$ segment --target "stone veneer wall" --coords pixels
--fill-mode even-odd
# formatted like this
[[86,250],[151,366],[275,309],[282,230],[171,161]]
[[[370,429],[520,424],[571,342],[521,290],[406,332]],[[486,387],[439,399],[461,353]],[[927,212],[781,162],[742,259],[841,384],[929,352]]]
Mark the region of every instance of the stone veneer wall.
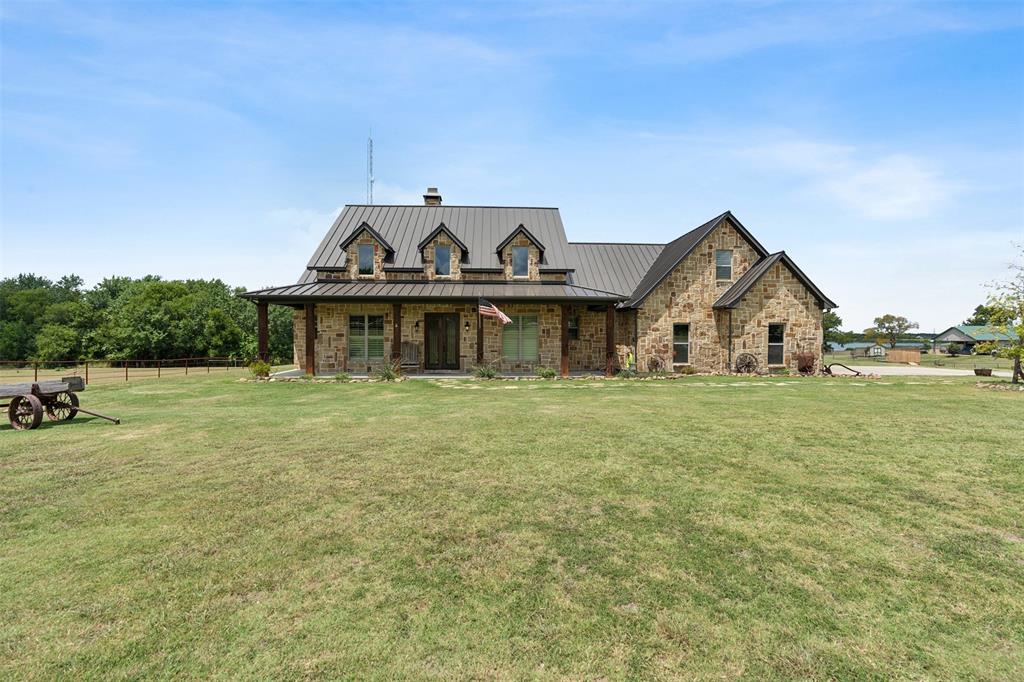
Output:
[[[688,323],[690,344],[689,362],[697,371],[714,372],[726,371],[728,366],[728,330],[726,318],[712,309],[713,303],[727,289],[759,258],[758,254],[732,226],[728,221],[724,222],[705,238],[655,289],[645,300],[638,312],[639,337],[637,362],[639,371],[649,371],[649,358],[660,355],[671,367],[673,356],[673,323]],[[720,249],[733,250],[733,276],[731,281],[718,282],[715,277],[714,252]]]
[[[462,281],[494,281],[506,282],[504,272],[490,272],[468,271],[462,270],[460,262],[457,277],[445,278],[439,278],[443,281],[458,279]],[[392,280],[405,281],[426,281],[434,278],[425,271],[385,271],[385,277]],[[328,280],[347,281],[352,280],[348,270],[340,271],[321,270],[317,272],[318,279]],[[566,274],[559,272],[541,272],[540,277],[541,281],[549,281],[566,282]],[[456,272],[454,262],[452,272]],[[518,282],[523,280],[519,279],[514,281]]]
[[[638,311],[639,338],[638,345],[638,369],[648,371],[650,357],[659,356],[671,365],[673,354],[673,323],[689,323],[690,363],[695,370],[707,372],[730,372],[729,328],[730,316],[727,311],[716,311],[712,308],[714,301],[760,257],[756,252],[727,221],[712,232],[649,296]],[[732,315],[732,360],[741,352],[753,352],[758,358],[761,370],[767,367],[767,322],[781,322],[787,324],[785,364],[796,370],[795,353],[802,349],[820,356],[821,336],[821,311],[808,291],[783,265],[777,264],[747,295]],[[715,281],[714,252],[720,249],[731,249],[733,253],[733,279],[727,282]],[[776,273],[776,267],[785,270],[784,274]]]
[[[424,278],[428,280],[440,279],[445,281],[452,280],[458,280],[462,279],[461,266],[462,251],[460,247],[453,242],[446,233],[442,231],[429,243],[425,247],[422,253],[424,268]],[[451,275],[438,277],[435,273],[434,260],[436,246],[450,246],[450,269]],[[401,276],[396,279],[403,279],[406,273],[393,273]]]
[[[572,371],[604,370],[606,365],[606,324],[607,316],[605,310],[590,310],[584,305],[572,305],[570,310],[579,320],[579,330],[578,339],[569,341],[569,349],[570,367]],[[620,366],[625,366],[629,353],[633,352],[635,311],[615,311],[615,346]]]
[[[383,246],[364,229],[361,233],[346,249],[346,259],[345,263],[347,271],[345,274],[351,279],[375,279],[382,280],[387,278],[383,268],[386,251]],[[362,244],[370,244],[374,246],[374,272],[373,276],[358,274],[358,247]]]
[[[539,249],[520,231],[506,247],[502,250],[502,261],[504,265],[504,278],[511,281],[540,281],[541,279],[539,267],[541,255]],[[512,263],[512,246],[525,246],[529,247],[529,257],[528,278],[516,278],[513,276]]]
[[816,356],[815,369],[819,369],[823,339],[822,311],[813,295],[792,273],[783,263],[776,263],[746,295],[732,313],[733,339],[733,359],[740,353],[749,352],[757,357],[759,370],[767,369],[768,323],[785,323],[783,364],[792,371],[797,369],[796,354],[801,353],[812,353]]
[[[393,330],[393,306],[389,303],[317,304],[316,373],[330,374],[341,371],[360,373],[376,371],[390,359]],[[540,366],[558,368],[560,364],[561,307],[557,304],[502,304],[501,309],[509,315],[534,314],[538,315],[538,360],[533,362],[513,362],[502,359],[502,326],[496,319],[484,318],[484,362],[492,365],[502,372],[529,372]],[[460,370],[469,371],[476,365],[477,317],[475,304],[403,304],[401,311],[402,341],[414,341],[420,344],[420,370],[424,359],[424,314],[430,312],[455,312],[460,314]],[[348,360],[348,315],[353,314],[379,314],[384,316],[385,359],[369,362]],[[299,309],[294,312],[294,360],[297,367],[305,370],[305,310]],[[603,313],[591,313],[601,317],[599,362],[591,369],[604,369],[604,340]],[[621,322],[621,313],[617,323],[617,339],[632,332],[632,326]],[[629,350],[622,350],[620,354],[624,359]]]

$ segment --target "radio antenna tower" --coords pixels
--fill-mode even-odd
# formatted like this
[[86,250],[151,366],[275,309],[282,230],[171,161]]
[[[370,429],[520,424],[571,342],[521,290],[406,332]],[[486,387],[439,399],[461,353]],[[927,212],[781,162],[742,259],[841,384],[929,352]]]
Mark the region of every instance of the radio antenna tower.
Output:
[[372,130],[371,128],[367,143],[367,177],[366,181],[367,199],[367,203],[372,206],[373,203],[373,188],[374,184],[373,161],[373,147]]

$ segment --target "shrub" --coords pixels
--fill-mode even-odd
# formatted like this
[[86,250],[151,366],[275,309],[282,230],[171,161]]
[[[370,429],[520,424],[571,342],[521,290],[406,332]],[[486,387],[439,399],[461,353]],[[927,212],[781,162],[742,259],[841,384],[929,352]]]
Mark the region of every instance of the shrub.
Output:
[[396,366],[392,364],[385,364],[380,368],[376,374],[376,376],[379,381],[392,382],[397,380],[401,376]]
[[947,346],[946,353],[951,357],[955,357],[959,355],[963,352],[963,345],[959,343],[951,343]]
[[817,358],[815,353],[801,352],[796,354],[796,362],[799,373],[804,374],[813,374]]
[[622,368],[617,372],[617,378],[629,379],[634,378],[638,375],[636,371],[631,365],[630,367]]
[[478,365],[472,368],[472,372],[473,376],[479,379],[484,379],[488,380],[497,378],[499,375],[498,371],[491,365]]
[[676,371],[679,373],[685,375],[691,375],[696,374],[696,370],[693,366],[689,365],[683,365]]
[[548,367],[544,366],[536,367],[536,374],[540,377],[544,379],[553,379],[557,376],[558,372],[553,368]]
[[1000,346],[994,342],[983,342],[975,345],[973,349],[973,353],[979,355],[996,355]]
[[341,383],[350,382],[352,378],[348,373],[344,372],[340,372],[334,375],[334,380]]
[[270,364],[260,359],[258,359],[249,364],[249,370],[254,377],[261,378],[269,377],[271,369]]

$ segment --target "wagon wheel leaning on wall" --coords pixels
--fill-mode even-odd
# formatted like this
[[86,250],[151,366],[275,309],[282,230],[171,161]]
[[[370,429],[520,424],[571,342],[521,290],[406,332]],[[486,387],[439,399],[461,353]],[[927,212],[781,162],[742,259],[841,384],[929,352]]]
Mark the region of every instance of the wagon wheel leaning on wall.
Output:
[[735,365],[736,371],[739,373],[748,374],[756,372],[758,365],[757,357],[750,353],[742,353],[737,356]]

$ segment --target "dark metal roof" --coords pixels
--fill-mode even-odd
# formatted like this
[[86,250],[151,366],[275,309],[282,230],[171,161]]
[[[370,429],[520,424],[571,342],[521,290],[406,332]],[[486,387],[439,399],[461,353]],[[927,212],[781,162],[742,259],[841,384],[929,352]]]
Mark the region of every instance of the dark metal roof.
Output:
[[341,267],[345,255],[340,245],[365,222],[394,248],[394,258],[390,265],[396,268],[422,268],[417,245],[440,224],[444,223],[449,232],[466,245],[469,256],[466,268],[495,268],[501,265],[494,250],[502,240],[522,226],[545,248],[545,262],[541,269],[571,269],[573,262],[558,209],[553,208],[459,206],[440,206],[348,205],[341,212],[308,263],[310,269]]
[[451,240],[461,249],[461,262],[468,262],[468,256],[469,252],[468,247],[441,222],[438,226],[425,237],[420,242],[417,246],[417,251],[421,253],[426,246],[442,232],[446,233]]
[[[557,208],[466,206],[399,206],[349,205],[344,208],[310,260],[297,285],[249,292],[244,296],[288,303],[308,299],[395,298],[493,298],[498,300],[516,298],[558,300],[625,300],[620,306],[638,308],[648,295],[725,219],[761,257],[714,305],[719,308],[733,307],[773,264],[781,260],[814,294],[824,307],[836,307],[783,252],[770,255],[729,210],[666,245],[618,243],[568,243]],[[462,249],[465,259],[462,272],[501,272],[501,264],[494,252],[522,230],[540,249],[548,249],[541,272],[567,272],[568,282],[516,283],[481,281],[432,282],[395,280],[397,272],[422,270],[421,249],[443,229]],[[391,257],[385,268],[393,279],[387,281],[318,281],[316,270],[341,270],[344,263],[343,245],[351,242],[365,228],[387,248]]]
[[717,309],[735,308],[752,287],[777,263],[781,262],[811,291],[824,308],[837,308],[836,304],[826,297],[821,291],[795,264],[783,250],[762,258],[753,265],[730,287],[724,292],[712,306]]
[[481,297],[491,300],[526,300],[604,302],[616,302],[623,297],[617,294],[559,282],[541,283],[519,283],[456,281],[322,281],[246,292],[241,297],[277,303],[299,303],[312,300],[319,301],[358,299],[400,300],[447,299],[475,300]]
[[598,243],[570,243],[569,245],[576,259],[575,270],[572,276],[572,283],[602,290],[619,292],[624,300],[637,286],[665,246],[661,244]]
[[346,248],[358,237],[361,232],[366,231],[383,246],[386,252],[390,255],[394,253],[394,250],[386,239],[375,230],[372,225],[364,221],[354,230],[348,236],[348,237],[339,244],[338,249],[343,253]]
[[768,252],[729,211],[727,211],[666,245],[648,271],[633,291],[629,299],[624,303],[622,307],[638,307],[646,298],[682,261],[689,254],[724,220],[728,220],[732,225],[762,257],[767,256]]
[[540,252],[542,263],[544,259],[545,248],[541,241],[534,236],[523,224],[521,224],[496,245],[495,252],[500,258],[502,250],[514,239],[517,234],[522,233],[526,236],[528,240],[534,244]]

